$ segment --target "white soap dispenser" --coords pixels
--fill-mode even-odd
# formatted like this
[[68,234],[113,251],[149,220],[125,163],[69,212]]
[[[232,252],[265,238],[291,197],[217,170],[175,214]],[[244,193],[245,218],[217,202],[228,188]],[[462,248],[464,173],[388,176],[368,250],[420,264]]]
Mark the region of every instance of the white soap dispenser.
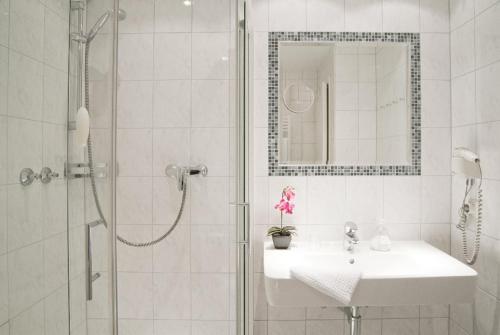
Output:
[[388,230],[385,224],[385,219],[384,221],[383,219],[378,222],[375,235],[372,239],[371,242],[371,249],[377,251],[390,251],[391,249],[391,241],[390,239]]

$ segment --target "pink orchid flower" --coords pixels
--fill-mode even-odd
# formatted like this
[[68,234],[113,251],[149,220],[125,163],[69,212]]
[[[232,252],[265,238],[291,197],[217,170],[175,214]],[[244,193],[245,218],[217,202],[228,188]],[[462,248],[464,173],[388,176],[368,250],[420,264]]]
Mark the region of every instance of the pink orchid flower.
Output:
[[288,186],[283,189],[282,193],[282,197],[279,202],[279,203],[274,206],[275,209],[278,209],[283,215],[283,213],[288,214],[293,214],[293,209],[294,211],[295,204],[292,202],[295,197],[295,191],[292,186]]

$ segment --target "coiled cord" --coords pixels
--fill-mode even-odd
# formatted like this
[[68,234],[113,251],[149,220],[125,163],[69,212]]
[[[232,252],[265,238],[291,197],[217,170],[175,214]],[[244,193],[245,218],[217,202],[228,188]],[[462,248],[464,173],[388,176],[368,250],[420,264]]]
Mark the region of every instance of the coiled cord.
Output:
[[[158,238],[147,242],[135,242],[129,241],[117,234],[117,239],[124,244],[133,247],[146,247],[154,245],[160,242],[170,235],[179,223],[182,216],[185,205],[187,190],[187,180],[183,181],[182,197],[181,204],[177,216],[172,225],[166,232]],[[90,182],[95,204],[100,220],[107,229],[108,225],[103,213],[100,203],[95,180],[92,139],[89,133],[87,140],[87,149],[89,172]],[[84,77],[85,108],[90,112],[89,95],[89,58],[90,42],[86,42],[85,46]],[[186,174],[182,178],[187,179]]]
[[472,182],[469,188],[469,181],[467,181],[466,190],[460,211],[460,215],[459,223],[456,227],[462,231],[462,245],[464,258],[467,264],[472,265],[476,262],[479,254],[481,238],[483,213],[482,212],[483,197],[482,190],[482,172],[479,164],[480,177],[480,181],[477,190],[477,203],[476,226],[476,230],[474,239],[473,243],[472,254],[469,254],[467,236],[467,230],[466,226],[468,217],[468,209],[466,209],[466,199],[468,195],[472,190],[473,187]]

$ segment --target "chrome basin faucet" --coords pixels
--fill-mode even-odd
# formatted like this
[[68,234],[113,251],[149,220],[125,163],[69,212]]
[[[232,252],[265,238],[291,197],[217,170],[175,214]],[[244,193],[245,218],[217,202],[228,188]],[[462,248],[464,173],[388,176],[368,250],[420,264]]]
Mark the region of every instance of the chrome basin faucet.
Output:
[[355,245],[359,243],[359,239],[357,235],[357,231],[358,229],[357,225],[353,222],[346,222],[344,228],[344,248],[348,251],[352,253],[354,252],[354,249]]

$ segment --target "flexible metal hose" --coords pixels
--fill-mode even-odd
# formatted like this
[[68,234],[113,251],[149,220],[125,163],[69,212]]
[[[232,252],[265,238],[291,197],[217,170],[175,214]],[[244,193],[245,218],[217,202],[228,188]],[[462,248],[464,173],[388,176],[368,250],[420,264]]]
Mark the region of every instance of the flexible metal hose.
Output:
[[467,264],[472,265],[477,261],[478,254],[479,254],[481,238],[482,228],[482,206],[483,202],[482,185],[482,173],[481,168],[479,165],[480,175],[480,180],[477,191],[477,207],[476,224],[476,228],[475,237],[474,237],[472,254],[470,256],[469,254],[467,238],[467,230],[466,225],[468,216],[468,212],[465,208],[466,204],[465,204],[467,196],[471,191],[473,187],[472,184],[468,190],[468,185],[467,183],[464,199],[462,205],[460,209],[460,215],[459,223],[457,226],[462,232],[462,245],[464,258]]
[[[182,216],[185,205],[187,190],[187,180],[183,181],[182,198],[178,213],[171,227],[162,235],[158,238],[147,242],[135,242],[129,241],[117,234],[117,239],[121,242],[129,246],[136,247],[146,247],[154,245],[165,239],[165,238],[171,234],[178,224]],[[87,149],[89,173],[91,187],[96,208],[100,219],[107,229],[108,225],[101,207],[97,190],[95,178],[92,141],[90,133],[87,139]],[[88,41],[85,45],[84,76],[84,85],[85,107],[90,112],[89,95],[89,56],[90,44]],[[186,174],[182,177],[187,179]]]

